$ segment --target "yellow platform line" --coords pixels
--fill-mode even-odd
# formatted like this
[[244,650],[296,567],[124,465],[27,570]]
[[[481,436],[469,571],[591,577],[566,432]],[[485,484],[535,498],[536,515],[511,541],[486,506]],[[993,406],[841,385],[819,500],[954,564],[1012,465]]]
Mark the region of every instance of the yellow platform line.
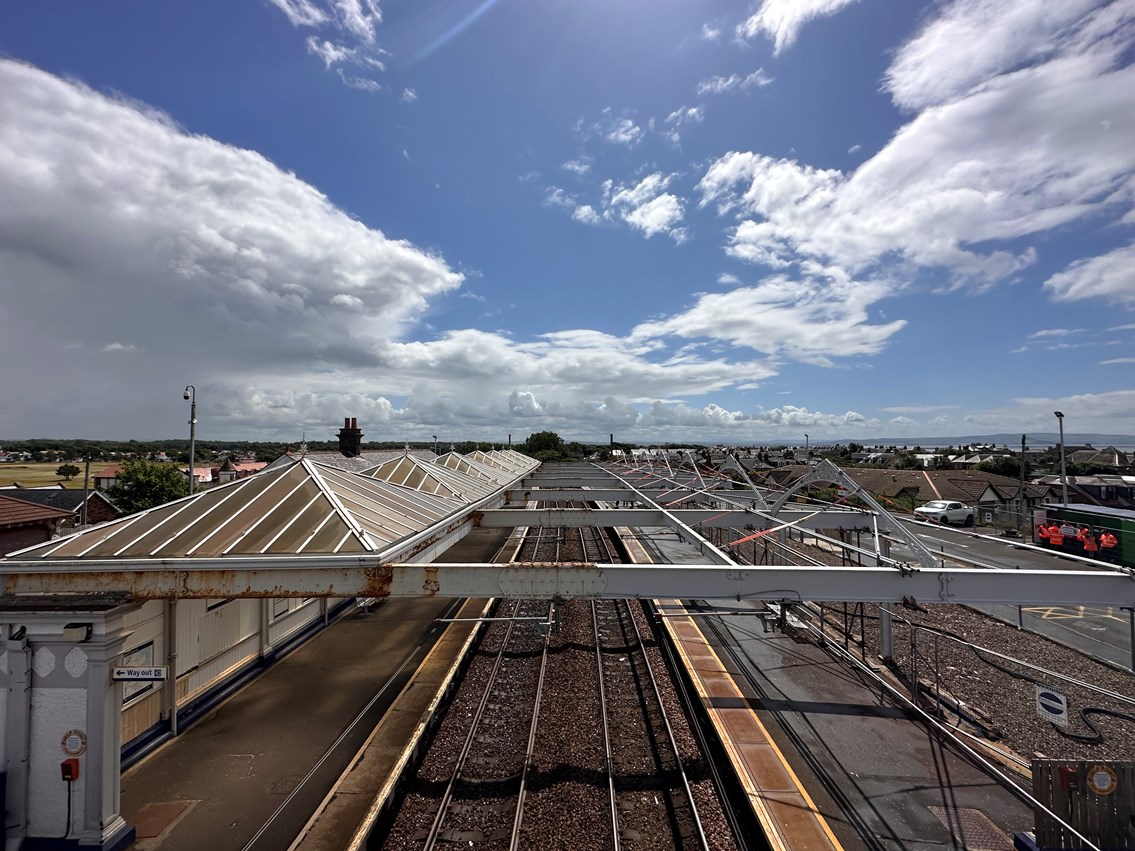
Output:
[[[801,849],[843,849],[826,820],[755,712],[694,620],[677,616],[668,616],[663,621],[695,686],[770,844],[778,851],[797,851]],[[706,681],[710,675],[737,699],[737,708],[714,707]],[[660,600],[655,602],[670,611],[681,602]],[[757,767],[750,760],[758,756],[765,764]],[[742,749],[742,745],[750,745],[747,755]]]

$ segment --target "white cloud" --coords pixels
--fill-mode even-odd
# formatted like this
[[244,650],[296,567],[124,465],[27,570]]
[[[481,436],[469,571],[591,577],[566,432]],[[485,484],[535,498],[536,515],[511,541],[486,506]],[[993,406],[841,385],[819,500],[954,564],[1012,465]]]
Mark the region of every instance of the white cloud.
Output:
[[689,310],[665,319],[642,323],[633,330],[631,339],[646,339],[675,335],[683,338],[717,340],[772,356],[789,358],[822,366],[832,366],[832,358],[874,354],[882,350],[888,339],[904,327],[906,321],[899,320],[884,324],[871,324],[868,310],[870,306],[888,294],[888,287],[876,282],[851,280],[837,270],[827,269],[799,281],[782,275],[768,277],[755,286],[737,288],[727,292],[701,294]]
[[[350,64],[369,70],[385,71],[385,64],[379,57],[386,53],[376,45],[376,30],[383,18],[378,0],[326,0],[319,2],[312,0],[268,0],[277,8],[297,27],[308,27],[323,31],[321,36],[310,35],[305,41],[306,51],[321,60],[326,69],[334,69],[343,83],[349,87],[370,92],[379,92],[385,89],[377,81],[345,72],[339,65]],[[354,46],[342,43],[344,39],[353,42]]]
[[606,139],[612,143],[630,146],[641,140],[644,131],[629,118],[615,118],[605,135]]
[[138,347],[132,344],[125,344],[118,342],[113,342],[103,347],[100,351],[107,352],[128,352],[137,351]]
[[602,216],[596,212],[591,205],[580,205],[573,210],[572,217],[575,221],[590,225],[597,225],[602,224],[604,220]]
[[1054,299],[1058,301],[1072,301],[1101,297],[1135,306],[1135,245],[1129,245],[1096,257],[1075,261],[1063,271],[1045,280],[1044,288],[1052,293]]
[[684,234],[679,235],[675,228],[684,216],[684,206],[682,201],[672,194],[666,193],[657,196],[639,206],[629,209],[625,216],[627,223],[644,233],[649,238],[659,233],[675,235],[679,242],[684,240]]
[[340,68],[336,69],[338,75],[344,84],[351,88],[369,92],[376,93],[384,91],[384,87],[376,81],[370,79],[348,74]]
[[1058,328],[1054,329],[1045,329],[1036,331],[1029,335],[1030,339],[1048,338],[1055,337],[1065,337],[1073,334],[1082,333],[1084,329],[1071,329]]
[[[62,334],[83,350],[102,350],[105,339],[127,340],[151,354],[113,375],[120,406],[131,406],[161,382],[187,383],[185,375],[170,375],[171,363],[196,375],[229,373],[237,363],[242,374],[265,379],[329,364],[362,366],[375,361],[373,349],[381,340],[394,338],[425,309],[429,299],[459,286],[462,278],[441,259],[352,219],[316,190],[255,153],[184,132],[154,110],[141,110],[17,62],[0,61],[0,197],[0,263],[6,275],[5,310],[0,316],[0,338],[17,347]],[[56,365],[45,358],[38,378],[81,400],[90,394],[81,376],[52,372]],[[86,305],[80,314],[67,307],[75,302]]]
[[419,97],[415,90],[410,88],[404,88],[403,92],[401,96],[401,101],[405,103],[414,103],[418,101]]
[[735,275],[728,273],[723,273],[718,275],[717,280],[718,284],[735,285],[740,283],[740,279]]
[[553,186],[547,188],[544,198],[544,202],[545,206],[559,207],[566,209],[574,209],[576,205],[575,198],[560,187]]
[[310,0],[268,0],[275,6],[280,9],[294,26],[313,26],[327,22],[327,14],[315,3]]
[[687,239],[687,232],[679,226],[684,216],[684,200],[665,191],[674,176],[657,172],[647,175],[637,182],[615,185],[610,179],[604,182],[598,208],[590,204],[580,204],[575,196],[558,187],[549,187],[544,198],[545,205],[570,210],[573,220],[590,226],[624,223],[649,238],[657,234],[666,234],[679,244]]
[[707,24],[702,24],[701,36],[703,40],[714,42],[718,41],[720,39],[722,32],[720,28],[712,27]]
[[[891,254],[919,265],[949,269],[956,283],[986,284],[1010,275],[1035,261],[1031,247],[1013,252],[996,246],[996,242],[1025,237],[1092,215],[1126,212],[1130,200],[1125,189],[1135,166],[1135,110],[1129,109],[1127,92],[1135,89],[1135,67],[1113,68],[1111,50],[1102,48],[994,78],[967,96],[927,110],[900,129],[890,143],[850,175],[752,153],[729,153],[712,163],[698,187],[704,203],[745,216],[732,235],[730,250],[736,257],[777,267],[806,255],[861,271]],[[1098,129],[1104,116],[1112,120],[1113,130],[1102,134]],[[1071,285],[1061,277],[1051,284],[1061,292]]]
[[561,167],[565,170],[569,171],[579,176],[583,176],[587,174],[591,171],[591,161],[587,158],[580,158],[567,161],[563,163]]
[[905,405],[903,406],[890,406],[881,408],[880,410],[890,413],[906,414],[911,413],[916,414],[931,413],[943,410],[951,410],[961,407],[957,405]]
[[801,28],[813,19],[834,14],[856,0],[763,0],[755,13],[738,26],[736,31],[738,38],[749,39],[763,33],[774,41],[774,52],[778,54],[794,43]]
[[716,76],[700,82],[696,88],[696,92],[699,96],[709,94],[720,94],[737,90],[743,90],[754,87],[762,87],[770,84],[774,80],[761,68],[744,77],[737,74],[732,74],[728,77]]
[[373,43],[375,36],[375,29],[383,18],[377,0],[333,0],[333,5],[336,11],[339,22],[341,26],[366,43]]
[[328,69],[341,62],[354,60],[356,54],[353,49],[310,35],[305,41],[306,46],[309,53],[320,58]]
[[848,154],[853,154],[861,150],[861,145],[857,144],[851,146],[848,150]]
[[1121,357],[1123,358],[1118,358],[1100,361],[1100,365],[1127,364],[1135,363],[1135,357]]
[[892,93],[896,104],[909,109],[920,109],[958,97],[988,79],[1057,53],[1062,45],[1077,45],[1077,33],[1090,37],[1102,23],[1111,33],[1131,11],[1130,4],[1119,2],[1106,9],[1092,11],[1099,4],[1098,0],[1065,0],[1055,3],[1044,0],[1017,0],[1007,3],[996,0],[953,0],[939,15],[928,22],[917,36],[903,45],[885,76],[885,88]]
[[664,121],[668,124],[679,126],[688,122],[695,122],[699,123],[703,121],[705,113],[703,107],[701,105],[693,107],[682,107],[670,113]]

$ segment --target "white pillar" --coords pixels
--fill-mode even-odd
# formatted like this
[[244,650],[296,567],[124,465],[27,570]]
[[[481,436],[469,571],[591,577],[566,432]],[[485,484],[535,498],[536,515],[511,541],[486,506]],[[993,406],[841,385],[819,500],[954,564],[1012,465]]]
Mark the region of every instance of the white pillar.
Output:
[[[22,612],[14,617],[24,627],[31,660],[30,714],[27,732],[28,776],[26,836],[30,838],[66,838],[86,848],[118,849],[133,839],[133,832],[120,815],[121,729],[121,686],[111,681],[111,668],[118,663],[126,634],[122,627],[122,614],[129,609],[123,607],[106,611],[79,610]],[[71,758],[78,760],[79,776],[73,783],[62,780],[61,762]]]

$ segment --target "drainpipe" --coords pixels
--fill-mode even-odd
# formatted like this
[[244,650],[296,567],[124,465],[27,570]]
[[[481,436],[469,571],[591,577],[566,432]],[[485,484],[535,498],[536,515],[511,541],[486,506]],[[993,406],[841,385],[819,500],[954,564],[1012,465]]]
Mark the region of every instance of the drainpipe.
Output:
[[178,677],[177,664],[177,619],[178,603],[176,599],[166,600],[165,613],[165,626],[166,662],[168,669],[168,676],[163,685],[162,712],[168,718],[170,734],[175,737],[179,734],[179,725],[177,711],[177,681]]
[[[6,790],[7,812],[5,823],[5,847],[18,847],[26,836],[28,812],[28,788],[31,682],[31,655],[26,639],[9,637],[4,644],[7,660],[8,689],[0,689],[0,699],[4,704],[6,722],[0,740],[0,765],[4,770],[4,785]],[[16,628],[9,623],[6,629],[10,637]]]

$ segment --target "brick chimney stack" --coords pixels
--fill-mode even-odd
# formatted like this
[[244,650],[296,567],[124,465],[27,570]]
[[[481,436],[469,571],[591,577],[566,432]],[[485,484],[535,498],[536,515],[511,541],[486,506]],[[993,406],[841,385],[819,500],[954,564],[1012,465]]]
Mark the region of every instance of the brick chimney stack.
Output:
[[361,453],[361,446],[363,434],[357,425],[357,418],[344,418],[344,424],[338,435],[340,453],[346,457],[358,457]]

